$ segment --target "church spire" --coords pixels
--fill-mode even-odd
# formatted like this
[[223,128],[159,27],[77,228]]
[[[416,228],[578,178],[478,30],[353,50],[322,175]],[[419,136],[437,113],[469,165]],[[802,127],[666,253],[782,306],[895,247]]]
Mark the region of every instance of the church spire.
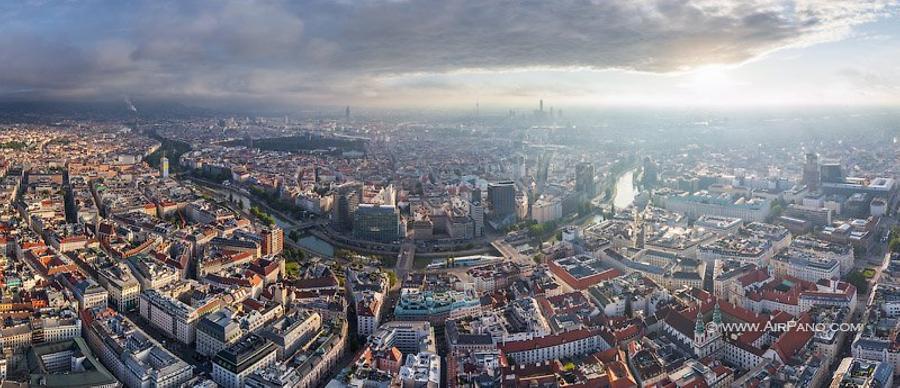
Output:
[[720,306],[718,302],[719,301],[717,301],[714,308],[713,317],[713,322],[715,322],[715,324],[720,325],[722,322],[722,316]]
[[703,319],[702,313],[698,307],[698,311],[695,326],[695,334],[702,334],[705,330],[705,325]]

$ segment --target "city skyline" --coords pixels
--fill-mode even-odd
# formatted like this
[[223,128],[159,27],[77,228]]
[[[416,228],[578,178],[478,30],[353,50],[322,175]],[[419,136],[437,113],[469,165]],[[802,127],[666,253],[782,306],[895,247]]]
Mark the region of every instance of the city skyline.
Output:
[[148,2],[8,3],[0,6],[0,60],[8,66],[0,77],[0,101],[159,101],[201,106],[296,109],[312,106],[356,106],[368,108],[416,108],[479,109],[484,112],[531,108],[542,98],[559,108],[577,109],[612,106],[697,106],[900,105],[900,29],[896,2],[763,1],[745,2],[696,1],[676,2],[539,2],[491,3],[462,1],[434,2],[413,0],[377,2]]
[[0,2],[0,383],[4,387],[442,388],[595,387],[636,388],[826,387],[883,388],[900,386],[900,38],[900,0],[126,0],[29,0]]

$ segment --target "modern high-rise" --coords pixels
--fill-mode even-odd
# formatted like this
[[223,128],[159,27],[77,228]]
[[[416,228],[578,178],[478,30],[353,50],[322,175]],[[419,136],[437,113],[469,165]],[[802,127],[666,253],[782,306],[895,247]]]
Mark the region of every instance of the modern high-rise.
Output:
[[168,178],[169,174],[169,159],[164,156],[160,158],[160,176],[163,178]]
[[836,160],[830,160],[826,161],[822,161],[820,171],[821,182],[826,183],[845,183],[845,178],[842,169],[840,161]]
[[505,216],[516,213],[516,187],[514,181],[502,181],[495,183],[490,183],[488,186],[488,201],[495,217],[500,216]]
[[400,217],[398,209],[394,206],[385,206],[377,204],[360,204],[353,216],[353,237],[359,239],[386,242],[397,241],[400,237]]
[[483,235],[484,223],[484,209],[481,202],[470,202],[469,207],[469,215],[473,222],[474,229],[473,232],[474,237],[479,237]]
[[278,227],[273,227],[269,228],[264,228],[261,232],[261,253],[263,256],[276,255],[283,251],[284,239],[284,231]]
[[361,194],[361,186],[357,183],[346,183],[335,188],[334,193],[334,197],[332,213],[332,223],[335,229],[342,231],[348,231],[352,229],[353,223],[353,216],[360,202]]
[[818,159],[817,155],[814,153],[806,153],[806,162],[803,171],[803,184],[806,185],[810,192],[818,190],[820,179],[820,175]]
[[594,177],[595,171],[593,165],[588,162],[577,163],[575,170],[576,186],[576,192],[583,195],[589,199],[596,196],[596,186],[594,182]]

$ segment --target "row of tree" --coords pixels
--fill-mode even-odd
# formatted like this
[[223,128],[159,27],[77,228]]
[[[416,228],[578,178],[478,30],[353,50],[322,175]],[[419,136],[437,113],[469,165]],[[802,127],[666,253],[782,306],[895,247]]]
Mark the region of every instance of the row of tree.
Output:
[[252,214],[263,222],[270,226],[275,225],[274,217],[257,207],[251,207],[250,210],[251,214]]

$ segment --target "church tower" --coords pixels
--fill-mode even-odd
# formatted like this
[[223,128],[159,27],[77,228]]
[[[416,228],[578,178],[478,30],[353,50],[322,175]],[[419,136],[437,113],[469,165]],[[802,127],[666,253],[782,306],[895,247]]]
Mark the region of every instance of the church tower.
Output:
[[724,350],[724,340],[721,332],[722,314],[717,302],[713,312],[712,322],[715,325],[707,325],[704,321],[702,313],[698,310],[695,327],[693,346],[696,358],[701,359],[710,356],[717,358],[721,357]]
[[632,210],[632,214],[633,218],[632,223],[632,229],[633,237],[632,246],[637,249],[643,249],[645,245],[646,239],[646,227],[644,223],[642,214],[638,212],[635,206]]

